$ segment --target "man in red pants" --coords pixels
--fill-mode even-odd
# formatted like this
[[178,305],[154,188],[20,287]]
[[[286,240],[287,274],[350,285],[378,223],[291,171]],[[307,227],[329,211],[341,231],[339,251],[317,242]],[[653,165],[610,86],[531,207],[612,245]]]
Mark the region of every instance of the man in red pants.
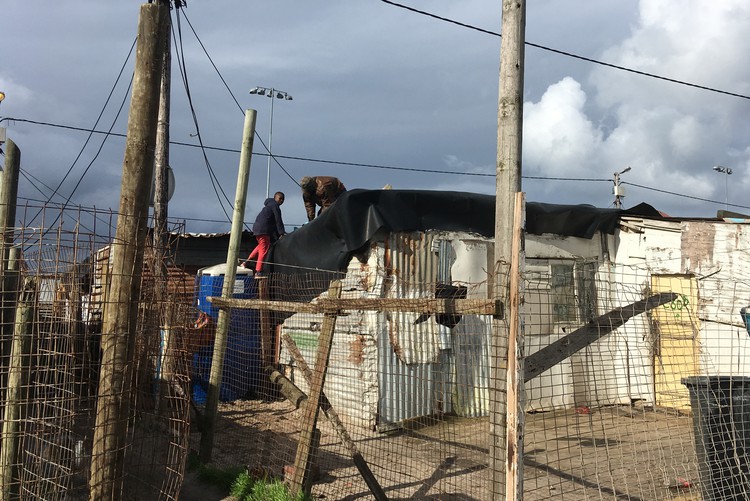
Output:
[[245,268],[254,257],[256,259],[255,270],[256,277],[261,274],[264,262],[272,243],[286,233],[285,230],[280,207],[284,203],[285,197],[284,193],[280,192],[276,192],[273,198],[269,198],[265,200],[263,209],[259,213],[256,218],[252,228],[253,233],[259,243],[250,254],[245,262],[240,265]]

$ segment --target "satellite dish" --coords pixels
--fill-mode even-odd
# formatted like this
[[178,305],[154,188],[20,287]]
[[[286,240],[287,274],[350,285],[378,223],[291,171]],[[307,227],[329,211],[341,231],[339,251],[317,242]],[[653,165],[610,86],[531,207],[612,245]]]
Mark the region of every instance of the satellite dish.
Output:
[[[168,166],[167,169],[167,201],[170,201],[174,193],[175,187],[175,179],[174,174],[172,168]],[[152,184],[149,199],[149,206],[154,207],[155,186],[155,172],[152,180]]]

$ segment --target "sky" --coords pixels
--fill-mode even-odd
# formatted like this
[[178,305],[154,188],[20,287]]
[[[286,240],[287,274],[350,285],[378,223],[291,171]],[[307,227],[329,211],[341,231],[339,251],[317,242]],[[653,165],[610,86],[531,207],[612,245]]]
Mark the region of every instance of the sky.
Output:
[[[220,2],[188,0],[186,8],[171,13],[174,26],[170,162],[177,181],[168,214],[191,232],[228,232],[237,178],[245,108],[258,110],[245,220],[251,223],[266,198],[269,138],[276,160],[270,168],[270,190],[287,193],[282,209],[287,227],[300,226],[306,220],[297,182],[304,175],[334,175],[349,188],[450,190],[494,195],[497,146],[501,0],[405,0],[396,3],[424,12],[420,14],[380,0],[276,1],[227,0]],[[747,63],[750,4],[747,0],[580,0],[576,3],[539,0],[527,2],[522,183],[528,201],[613,207],[613,174],[623,170],[624,208],[645,202],[672,216],[713,217],[723,208],[750,214],[750,202],[743,194],[750,189],[750,67]],[[102,208],[118,208],[129,100],[128,85],[134,66],[133,46],[141,2],[4,0],[0,24],[3,48],[0,58],[0,90],[7,95],[0,105],[0,124],[22,151],[20,198]],[[274,101],[271,130],[271,99],[248,93],[255,86],[279,89],[294,98]],[[200,142],[220,186],[213,187]],[[718,164],[732,169],[731,176],[712,170]],[[120,135],[88,134],[94,128]],[[70,170],[57,195],[51,193]],[[664,77],[654,78],[610,65]]]

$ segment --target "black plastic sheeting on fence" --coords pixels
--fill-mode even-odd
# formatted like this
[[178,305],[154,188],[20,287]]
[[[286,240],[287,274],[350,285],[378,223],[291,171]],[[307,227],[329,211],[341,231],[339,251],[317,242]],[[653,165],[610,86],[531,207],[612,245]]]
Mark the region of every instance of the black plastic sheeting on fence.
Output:
[[[311,222],[286,235],[272,247],[273,272],[286,274],[307,273],[312,270],[344,271],[352,257],[365,251],[372,241],[394,232],[437,230],[470,232],[489,238],[495,237],[495,196],[469,193],[420,190],[371,190],[355,189],[346,192],[328,209]],[[551,234],[591,239],[598,231],[613,234],[621,217],[630,215],[661,219],[659,212],[645,202],[627,210],[597,208],[590,205],[562,205],[528,202],[526,206],[526,232],[530,234]]]

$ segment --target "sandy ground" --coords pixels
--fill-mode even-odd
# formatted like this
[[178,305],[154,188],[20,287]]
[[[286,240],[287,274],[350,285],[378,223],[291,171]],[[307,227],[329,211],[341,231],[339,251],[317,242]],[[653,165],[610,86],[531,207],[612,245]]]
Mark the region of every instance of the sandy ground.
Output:
[[[570,410],[526,415],[524,486],[524,499],[533,501],[551,499],[627,499],[635,501],[697,500],[699,479],[693,443],[691,416],[678,413],[625,406],[614,406],[600,409]],[[383,434],[343,422],[389,499],[464,500],[489,500],[488,439],[488,422],[486,418],[462,418],[443,416],[394,433]],[[240,465],[281,479],[285,466],[294,463],[301,412],[288,403],[250,400],[221,405],[212,463],[218,466]],[[373,499],[372,494],[331,426],[321,417],[321,444],[318,460],[320,474],[313,487],[313,498],[350,501]],[[182,491],[181,499],[207,501],[222,499],[223,493],[210,492],[188,477]],[[201,436],[193,432],[190,445],[196,449]]]

